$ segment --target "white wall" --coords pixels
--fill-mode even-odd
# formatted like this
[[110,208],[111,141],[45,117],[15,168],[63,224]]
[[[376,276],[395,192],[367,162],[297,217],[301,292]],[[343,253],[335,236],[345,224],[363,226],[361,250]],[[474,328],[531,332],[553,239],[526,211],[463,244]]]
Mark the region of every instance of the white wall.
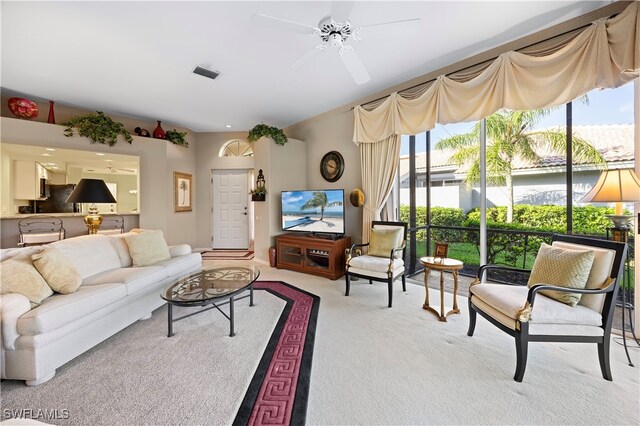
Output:
[[[353,207],[349,202],[348,197],[351,191],[362,186],[359,147],[352,142],[353,134],[354,117],[353,112],[349,111],[341,114],[322,119],[313,120],[285,129],[287,136],[305,141],[307,145],[307,175],[308,189],[345,189],[345,231],[352,239],[354,243],[361,241],[362,215],[362,208]],[[320,161],[326,153],[334,150],[340,152],[345,160],[345,169],[341,178],[336,182],[330,183],[324,180],[320,173]]]

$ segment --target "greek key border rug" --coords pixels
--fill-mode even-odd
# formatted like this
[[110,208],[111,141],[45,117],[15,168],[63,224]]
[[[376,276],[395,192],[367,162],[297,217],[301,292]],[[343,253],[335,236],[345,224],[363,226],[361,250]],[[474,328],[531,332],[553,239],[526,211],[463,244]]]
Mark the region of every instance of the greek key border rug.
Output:
[[284,300],[286,303],[235,418],[233,425],[274,425],[305,424],[315,336],[320,297],[280,281],[259,281],[254,284],[254,289],[262,289]]

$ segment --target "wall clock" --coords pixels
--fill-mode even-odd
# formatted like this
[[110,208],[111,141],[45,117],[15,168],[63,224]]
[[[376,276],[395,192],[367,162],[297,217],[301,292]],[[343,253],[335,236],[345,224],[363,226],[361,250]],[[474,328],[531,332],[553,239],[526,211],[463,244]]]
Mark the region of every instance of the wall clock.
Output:
[[330,151],[324,155],[320,163],[320,171],[322,176],[326,181],[331,182],[335,182],[340,179],[344,171],[344,160],[341,154],[337,151]]

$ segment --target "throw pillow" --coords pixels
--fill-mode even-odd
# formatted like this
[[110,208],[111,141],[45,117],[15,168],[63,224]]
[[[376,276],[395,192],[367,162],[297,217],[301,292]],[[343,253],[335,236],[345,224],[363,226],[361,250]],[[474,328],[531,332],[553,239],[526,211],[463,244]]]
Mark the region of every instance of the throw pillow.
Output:
[[148,230],[138,233],[133,233],[125,237],[133,263],[133,267],[140,266],[148,266],[171,258],[168,247],[161,230]]
[[368,254],[372,256],[385,257],[389,257],[392,249],[400,247],[402,244],[402,239],[404,235],[404,228],[390,229],[377,229],[373,228],[371,231]]
[[53,294],[53,292],[44,279],[38,272],[33,265],[30,257],[21,255],[0,263],[0,294],[11,293],[18,293],[27,297],[31,303],[32,308],[36,307],[45,299]]
[[[529,279],[528,284],[529,288],[536,284],[549,284],[569,288],[584,289],[586,285],[594,259],[595,255],[593,251],[572,250],[553,247],[543,243],[537,255]],[[561,292],[553,290],[543,290],[539,293],[574,307],[580,300],[582,294]]]
[[33,264],[38,271],[46,281],[50,288],[54,291],[63,294],[75,293],[82,283],[82,277],[71,263],[64,256],[60,251],[52,247],[47,247],[39,253],[32,255]]

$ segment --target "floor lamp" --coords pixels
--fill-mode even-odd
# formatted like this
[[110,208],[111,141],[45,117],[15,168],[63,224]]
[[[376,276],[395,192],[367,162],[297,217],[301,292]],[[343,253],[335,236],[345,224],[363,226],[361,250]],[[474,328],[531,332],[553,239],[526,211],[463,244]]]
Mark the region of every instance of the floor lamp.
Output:
[[92,203],[88,210],[88,215],[84,216],[84,221],[88,229],[89,234],[96,234],[103,220],[102,216],[98,212],[97,206],[94,203],[116,203],[115,199],[103,180],[97,179],[86,179],[82,178],[66,201],[68,203]]
[[[623,215],[622,202],[640,202],[640,181],[632,169],[618,170],[604,170],[593,188],[579,202],[616,202],[615,215],[606,215],[613,222],[613,227],[610,228],[612,241],[627,243],[631,226],[632,215]],[[628,309],[631,333],[635,342],[638,343],[633,324],[632,309],[633,305],[625,299],[630,288],[630,275],[628,254],[627,253],[626,270],[626,280],[623,278],[622,289],[622,326],[623,342],[629,365],[633,366],[627,347],[626,336],[625,309]]]

